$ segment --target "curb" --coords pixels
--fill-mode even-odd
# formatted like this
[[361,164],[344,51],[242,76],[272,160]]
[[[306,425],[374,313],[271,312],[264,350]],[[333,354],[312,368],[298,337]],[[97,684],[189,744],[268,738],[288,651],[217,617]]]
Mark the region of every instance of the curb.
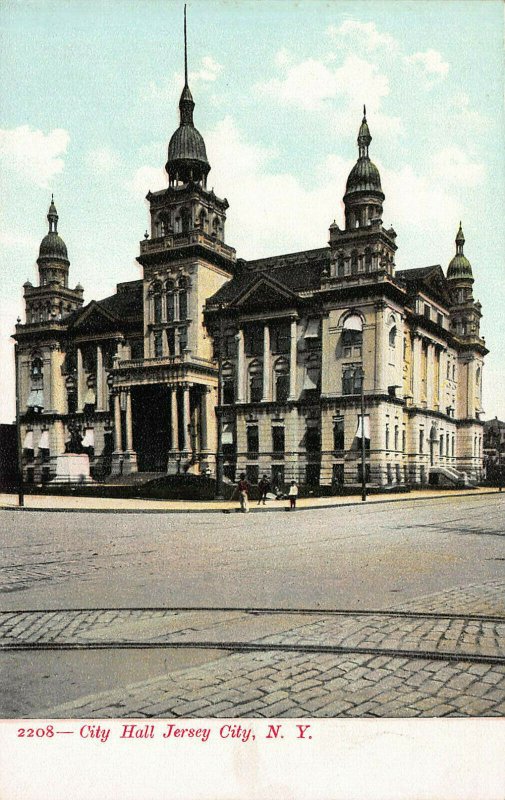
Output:
[[[47,513],[80,513],[113,514],[117,513],[128,514],[234,514],[241,513],[240,508],[176,509],[106,508],[102,509],[92,508],[38,508],[34,507],[1,505],[0,511],[9,511]],[[386,498],[373,501],[367,505],[366,501],[353,501],[341,503],[331,503],[297,508],[295,513],[311,512],[321,510],[344,508],[359,506],[364,508],[373,505],[379,505],[391,503],[426,501],[451,498],[472,496],[477,499],[500,493],[498,490],[474,494],[470,491],[462,493],[455,492],[411,498],[408,494],[404,497]],[[290,512],[288,507],[275,507],[251,508],[249,513],[263,513]]]

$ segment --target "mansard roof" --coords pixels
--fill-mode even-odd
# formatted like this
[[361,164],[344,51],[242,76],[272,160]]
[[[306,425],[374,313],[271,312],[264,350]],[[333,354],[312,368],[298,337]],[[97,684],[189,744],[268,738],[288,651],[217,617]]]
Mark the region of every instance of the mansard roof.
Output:
[[249,261],[238,261],[238,271],[235,277],[218,290],[216,294],[209,298],[208,305],[213,306],[217,304],[233,304],[258,282],[259,277],[271,278],[279,288],[282,287],[290,293],[295,294],[313,290],[319,288],[321,275],[324,268],[330,265],[330,251],[328,247],[314,250],[304,251]]
[[401,270],[396,271],[395,278],[401,283],[405,284],[409,295],[414,295],[421,291],[429,296],[434,300],[445,306],[451,305],[451,301],[448,283],[441,265],[433,265],[426,267],[413,269]]
[[74,312],[66,320],[69,328],[73,330],[82,329],[95,332],[101,331],[106,332],[113,329],[117,331],[126,326],[131,327],[131,322],[142,321],[143,309],[142,280],[118,284],[116,293],[99,301],[92,301],[82,308]]

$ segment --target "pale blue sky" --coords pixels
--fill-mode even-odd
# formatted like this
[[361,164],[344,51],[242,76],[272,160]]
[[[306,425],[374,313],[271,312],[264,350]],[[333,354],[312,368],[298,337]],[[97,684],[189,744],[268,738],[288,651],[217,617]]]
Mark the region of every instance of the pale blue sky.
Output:
[[[465,251],[474,268],[475,295],[484,304],[482,330],[490,350],[484,375],[485,415],[505,417],[505,381],[501,349],[504,336],[504,208],[503,7],[500,0],[361,2],[266,0],[251,2],[193,2],[188,3],[190,85],[196,102],[195,122],[206,141],[211,166],[210,185],[229,200],[227,239],[242,257],[250,258],[326,245],[329,223],[341,220],[345,178],[357,156],[355,140],[365,102],[372,135],[371,156],[380,168],[385,195],[384,221],[397,229],[398,269],[440,263],[445,269],[454,251],[454,240],[460,218],[467,238]],[[51,191],[55,194],[60,231],[67,244],[71,263],[70,284],[83,283],[86,301],[112,293],[117,282],[141,277],[135,258],[147,222],[146,191],[165,187],[166,144],[178,123],[177,104],[183,82],[182,2],[159,0],[84,1],[4,0],[1,7],[0,116],[0,166],[2,174],[2,218],[0,230],[2,283],[0,318],[2,373],[0,420],[11,421],[14,411],[10,334],[22,306],[22,283],[36,280],[37,247],[47,228],[46,217]]]

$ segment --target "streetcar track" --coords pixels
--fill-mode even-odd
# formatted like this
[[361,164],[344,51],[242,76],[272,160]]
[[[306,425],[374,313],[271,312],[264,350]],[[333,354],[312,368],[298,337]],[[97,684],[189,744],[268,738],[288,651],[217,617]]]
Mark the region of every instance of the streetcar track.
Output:
[[236,612],[247,613],[254,615],[317,615],[362,617],[373,616],[407,618],[416,618],[462,620],[505,623],[505,615],[497,615],[448,612],[364,609],[288,608],[227,607],[209,606],[161,606],[147,607],[127,606],[95,607],[74,608],[24,609],[0,611],[0,620],[3,615],[52,614],[75,614],[91,612],[164,612],[170,613],[189,612],[227,612],[232,613]]
[[308,654],[388,656],[394,658],[406,658],[410,660],[433,661],[444,661],[452,663],[473,663],[505,666],[505,655],[484,655],[469,653],[457,653],[437,651],[427,651],[374,647],[350,647],[334,645],[321,645],[274,643],[221,641],[173,642],[124,642],[58,643],[11,643],[0,646],[0,652],[51,651],[137,650],[193,650],[210,650],[227,651],[231,653],[256,652],[282,652]]

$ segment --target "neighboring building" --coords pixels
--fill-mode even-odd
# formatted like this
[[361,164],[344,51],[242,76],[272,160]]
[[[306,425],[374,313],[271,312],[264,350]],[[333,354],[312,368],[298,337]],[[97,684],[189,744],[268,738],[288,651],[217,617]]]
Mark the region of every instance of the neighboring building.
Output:
[[11,489],[16,487],[18,483],[18,457],[17,434],[17,429],[15,424],[0,424],[0,489]]
[[487,480],[494,483],[503,481],[503,466],[505,459],[505,423],[496,417],[495,418],[484,422],[484,436],[483,440],[484,456],[484,472]]
[[[377,485],[429,482],[441,476],[456,481],[462,472],[475,481],[481,478],[483,424],[480,420],[483,361],[487,351],[479,331],[481,308],[472,295],[473,271],[463,252],[464,238],[461,225],[456,238],[456,253],[445,275],[440,265],[395,272],[396,232],[382,226],[383,196],[379,172],[368,156],[371,137],[365,114],[358,135],[358,159],[349,176],[344,197],[345,227],[330,225],[328,247],[252,261],[236,260],[234,249],[225,244],[224,228],[228,203],[207,189],[208,162],[203,138],[193,125],[193,101],[186,78],[180,101],[180,125],[170,140],[167,159],[168,188],[149,194],[151,224],[137,259],[143,268],[143,279],[119,284],[115,295],[83,306],[83,288],[68,289],[69,261],[65,244],[57,232],[58,217],[53,201],[48,212],[49,231],[39,247],[39,286],[25,285],[26,323],[16,325],[16,359],[24,472],[26,480],[49,480],[73,428],[80,428],[96,478],[139,471],[215,473],[220,420],[225,474],[231,481],[242,469],[254,483],[265,471],[279,484],[293,479],[313,487],[358,483],[361,478],[360,442],[364,435],[367,453],[366,480]],[[360,418],[361,369],[364,373],[365,419]]]

